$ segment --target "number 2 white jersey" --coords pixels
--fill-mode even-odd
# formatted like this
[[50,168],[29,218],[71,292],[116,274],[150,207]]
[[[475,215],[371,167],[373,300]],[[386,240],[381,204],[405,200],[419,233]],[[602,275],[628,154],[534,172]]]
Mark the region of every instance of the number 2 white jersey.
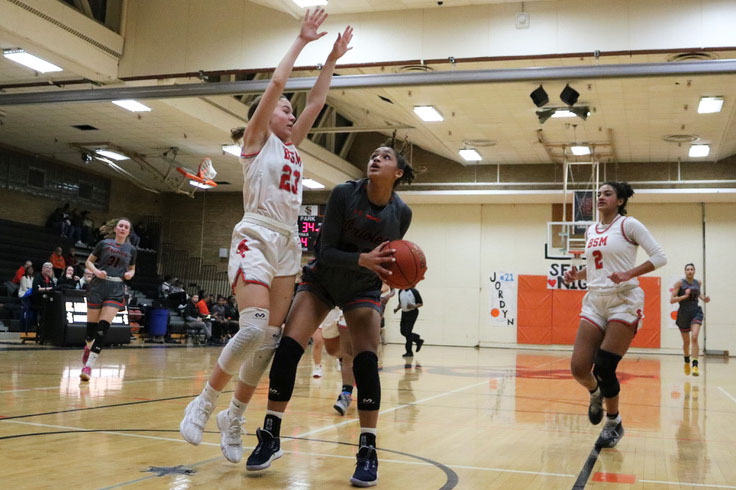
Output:
[[244,175],[243,200],[245,213],[254,213],[279,222],[288,227],[296,226],[299,210],[302,200],[302,162],[296,148],[293,144],[284,144],[278,137],[271,133],[263,147],[258,153],[246,155],[241,153],[241,159]]
[[608,226],[597,223],[589,226],[586,232],[586,247],[585,251],[587,276],[586,282],[590,291],[605,293],[626,290],[638,286],[639,282],[636,278],[617,284],[608,277],[615,272],[623,273],[632,269],[636,266],[637,249],[640,244],[649,256],[649,261],[657,268],[666,264],[666,258],[662,249],[643,224],[634,218],[618,215]]

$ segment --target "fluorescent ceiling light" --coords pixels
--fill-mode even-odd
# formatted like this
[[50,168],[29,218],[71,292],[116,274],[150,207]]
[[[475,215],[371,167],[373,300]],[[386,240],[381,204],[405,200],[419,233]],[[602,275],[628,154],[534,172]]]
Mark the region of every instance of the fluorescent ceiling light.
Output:
[[316,6],[325,6],[328,4],[328,0],[293,0],[294,3],[301,8],[311,7]]
[[40,73],[55,72],[62,71],[62,68],[55,65],[28,53],[21,49],[7,49],[3,51],[3,55],[9,59],[32,69]]
[[97,149],[96,152],[98,154],[112,159],[118,161],[126,160],[130,158],[129,157],[120,153],[111,150],[103,149]]
[[723,97],[718,96],[714,97],[701,97],[698,107],[697,112],[701,114],[712,113],[716,113],[721,112],[724,101]]
[[207,184],[198,182],[193,180],[189,180],[189,184],[195,187],[203,189],[209,189],[213,187]]
[[482,156],[474,149],[459,149],[459,154],[464,160],[469,161],[482,161]]
[[304,187],[306,187],[310,189],[324,189],[325,187],[324,185],[317,181],[312,179],[307,178],[302,181]]
[[705,157],[709,155],[710,147],[708,144],[694,144],[690,146],[689,153],[689,157]]
[[415,106],[414,111],[423,121],[428,122],[434,122],[443,121],[444,119],[441,113],[432,106]]
[[134,112],[146,112],[151,111],[151,108],[143,104],[131,99],[124,99],[122,100],[116,100],[112,101],[112,103],[129,111]]
[[221,148],[222,148],[222,151],[237,157],[240,157],[242,149],[241,146],[234,144],[223,144]]
[[559,118],[576,117],[576,114],[566,109],[558,109],[552,114],[551,118]]
[[570,146],[572,154],[578,156],[587,155],[591,154],[591,151],[589,146],[583,145],[578,145],[574,146]]

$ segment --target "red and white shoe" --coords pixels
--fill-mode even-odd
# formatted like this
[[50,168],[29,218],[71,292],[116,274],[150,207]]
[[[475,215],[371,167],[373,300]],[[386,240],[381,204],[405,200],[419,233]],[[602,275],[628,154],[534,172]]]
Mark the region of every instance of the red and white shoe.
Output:
[[80,379],[83,381],[89,381],[91,377],[91,367],[87,366],[84,366],[80,374]]
[[84,346],[84,347],[82,359],[82,364],[85,365],[86,365],[88,359],[91,351],[89,346],[87,345]]

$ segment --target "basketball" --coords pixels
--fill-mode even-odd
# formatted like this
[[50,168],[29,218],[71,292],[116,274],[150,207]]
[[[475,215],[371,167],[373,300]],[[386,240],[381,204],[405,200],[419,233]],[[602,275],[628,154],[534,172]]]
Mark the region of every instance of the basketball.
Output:
[[386,278],[385,282],[390,286],[397,289],[408,289],[412,288],[423,279],[427,269],[425,254],[417,244],[406,240],[396,240],[388,243],[387,247],[395,250],[394,256],[395,262],[389,263],[387,268],[393,273]]

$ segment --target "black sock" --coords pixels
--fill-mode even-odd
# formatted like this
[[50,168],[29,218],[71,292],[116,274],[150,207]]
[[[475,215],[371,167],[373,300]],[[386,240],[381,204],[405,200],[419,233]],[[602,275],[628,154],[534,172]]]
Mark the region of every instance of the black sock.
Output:
[[352,395],[353,391],[353,385],[344,384],[342,387],[342,393],[348,393]]
[[266,414],[264,421],[263,428],[269,432],[275,437],[280,437],[280,432],[281,418],[271,414]]
[[684,356],[684,362],[689,364],[690,362],[690,356]]
[[361,433],[360,437],[359,444],[360,447],[367,446],[375,447],[376,443],[376,435],[374,434],[369,433],[365,432],[366,433]]
[[698,361],[699,360],[696,359],[692,360],[692,365],[693,367],[697,367],[698,365]]
[[611,420],[616,419],[618,417],[619,413],[618,412],[614,414],[606,414],[606,417]]

